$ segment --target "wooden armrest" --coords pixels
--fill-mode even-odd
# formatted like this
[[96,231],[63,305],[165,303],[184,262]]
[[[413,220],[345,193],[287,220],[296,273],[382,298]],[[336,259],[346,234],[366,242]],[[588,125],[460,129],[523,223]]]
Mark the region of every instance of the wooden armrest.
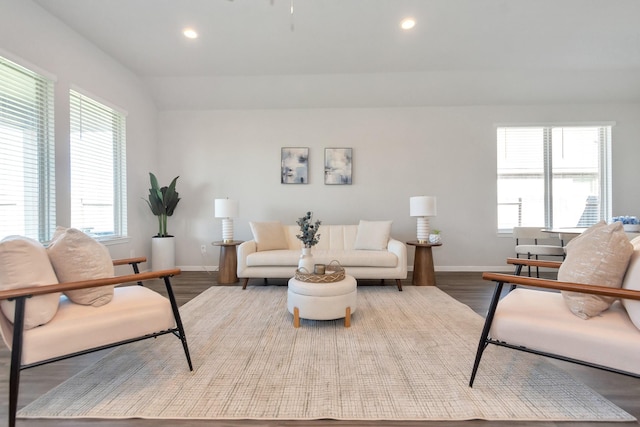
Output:
[[133,258],[130,258],[113,260],[113,265],[115,266],[126,265],[135,263],[139,263],[146,262],[146,257],[137,257]]
[[507,264],[516,265],[539,267],[559,268],[562,263],[561,261],[537,260],[533,259],[513,258],[507,258]]
[[89,288],[126,283],[137,282],[144,280],[163,278],[181,274],[181,269],[173,269],[147,272],[143,273],[118,276],[107,278],[96,279],[39,286],[34,286],[10,290],[0,291],[0,300],[25,296],[32,296],[57,292],[62,292],[72,290]]
[[550,289],[565,291],[571,291],[625,299],[640,300],[640,291],[627,289],[611,288],[602,286],[582,284],[552,280],[523,276],[519,276],[507,274],[485,272],[482,276],[483,280],[488,280],[496,282]]

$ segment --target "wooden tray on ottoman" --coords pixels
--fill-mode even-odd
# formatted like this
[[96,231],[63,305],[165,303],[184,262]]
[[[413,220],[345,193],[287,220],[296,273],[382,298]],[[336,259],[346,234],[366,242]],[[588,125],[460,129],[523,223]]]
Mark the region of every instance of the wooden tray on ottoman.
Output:
[[308,273],[297,269],[295,273],[295,279],[305,282],[322,283],[331,283],[339,281],[344,280],[345,276],[345,272],[343,267],[336,261],[332,261],[331,263],[327,265],[327,270],[332,272],[323,274]]

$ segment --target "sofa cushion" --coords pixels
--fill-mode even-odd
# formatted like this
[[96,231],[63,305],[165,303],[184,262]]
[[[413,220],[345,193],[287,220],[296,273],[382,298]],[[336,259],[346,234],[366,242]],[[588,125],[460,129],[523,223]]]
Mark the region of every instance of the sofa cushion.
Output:
[[277,250],[288,249],[288,245],[282,224],[279,222],[275,221],[273,222],[250,222],[250,225],[256,245],[256,251],[262,251]]
[[[566,257],[558,272],[558,281],[597,285],[617,288],[621,287],[623,278],[633,251],[633,247],[625,233],[621,223],[617,222],[608,225],[602,220],[568,243],[566,247]],[[585,319],[598,315],[609,307],[614,299],[608,297],[563,291],[562,295],[568,307],[576,316]]]
[[[636,237],[630,242],[634,247],[634,251],[630,259],[623,282],[622,288],[633,290],[640,291],[640,237]],[[623,299],[622,303],[634,325],[640,330],[640,301]]]
[[386,250],[390,234],[392,221],[370,221],[360,220],[358,227],[354,249],[359,250]]
[[[47,248],[47,252],[59,281],[64,282],[70,282],[112,277],[115,273],[110,253],[106,247],[81,231],[73,228],[58,227],[51,243]],[[64,293],[74,303],[98,307],[112,301],[114,286],[99,287],[69,291]]]
[[[45,249],[38,241],[23,236],[9,236],[0,241],[0,290],[7,290],[35,286],[57,284],[57,279]],[[61,292],[35,296],[26,300],[25,308],[24,329],[30,329],[49,322],[57,312]],[[9,321],[13,322],[15,310],[15,302],[4,300],[0,302],[0,308]]]
[[[334,260],[338,260],[343,267],[382,267],[393,268],[397,266],[399,260],[395,254],[387,251],[376,251],[338,250],[320,250],[313,248],[312,252],[314,263],[327,265]],[[248,255],[246,259],[246,265],[250,267],[271,266],[297,266],[300,255],[300,250],[276,250],[272,251],[255,252]]]

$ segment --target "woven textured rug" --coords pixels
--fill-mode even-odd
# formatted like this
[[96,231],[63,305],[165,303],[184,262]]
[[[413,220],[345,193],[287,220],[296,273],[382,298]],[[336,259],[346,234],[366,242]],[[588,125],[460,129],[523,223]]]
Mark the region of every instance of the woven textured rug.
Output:
[[557,367],[540,357],[490,346],[485,353],[474,388],[467,387],[483,318],[435,287],[405,287],[402,293],[392,287],[365,286],[358,289],[358,307],[352,318],[352,328],[344,328],[343,321],[302,321],[299,329],[292,328],[292,316],[286,309],[287,288],[281,285],[242,289],[238,287],[212,287],[181,308],[195,370],[189,373],[180,342],[175,337],[167,336],[118,348],[97,362],[21,410],[18,417],[45,418],[255,419],[434,420],[484,419],[489,420],[630,421],[634,418]]

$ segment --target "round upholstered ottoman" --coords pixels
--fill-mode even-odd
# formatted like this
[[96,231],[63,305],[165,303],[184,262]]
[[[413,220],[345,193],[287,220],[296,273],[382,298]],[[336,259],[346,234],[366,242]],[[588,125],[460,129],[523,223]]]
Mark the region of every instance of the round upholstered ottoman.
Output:
[[287,304],[289,312],[294,315],[294,327],[299,327],[301,318],[315,320],[331,320],[345,318],[345,327],[350,327],[351,314],[356,311],[357,299],[357,283],[354,277],[346,275],[343,280],[330,283],[320,283],[306,282],[291,278],[288,283],[288,295]]

